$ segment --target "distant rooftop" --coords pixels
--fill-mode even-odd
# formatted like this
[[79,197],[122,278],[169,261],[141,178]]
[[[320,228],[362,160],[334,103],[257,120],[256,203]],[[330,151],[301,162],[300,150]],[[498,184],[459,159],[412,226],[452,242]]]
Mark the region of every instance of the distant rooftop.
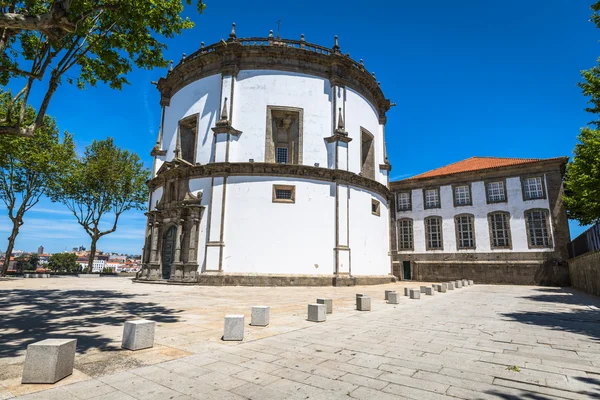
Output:
[[568,159],[567,157],[562,157],[545,159],[523,158],[510,158],[488,157],[472,157],[467,159],[450,164],[421,174],[401,180],[402,181],[407,181],[430,178],[457,174],[482,170],[486,170],[519,165],[555,160],[562,160],[566,163]]

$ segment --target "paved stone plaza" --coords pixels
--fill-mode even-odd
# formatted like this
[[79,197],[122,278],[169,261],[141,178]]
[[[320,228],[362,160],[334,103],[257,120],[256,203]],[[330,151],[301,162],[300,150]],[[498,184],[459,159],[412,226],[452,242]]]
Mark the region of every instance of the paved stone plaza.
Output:
[[[393,289],[402,294],[404,286],[419,287],[419,282],[348,288],[321,287],[281,288],[173,286],[137,284],[123,278],[59,278],[0,281],[0,399],[23,395],[23,399],[342,399],[476,399],[497,398],[501,399],[600,398],[600,299],[567,289],[521,286],[478,285],[412,300],[402,295],[398,305],[385,304],[383,291]],[[54,385],[20,385],[26,345],[48,337],[78,338],[74,374]],[[120,349],[123,322],[137,317],[157,321],[154,348],[133,352]],[[222,342],[223,319],[226,314],[246,314],[244,342]],[[306,322],[307,305],[319,298],[333,298],[333,311],[323,323]],[[270,326],[264,327],[249,326],[252,305],[271,305]],[[372,311],[355,311],[355,293],[363,293],[372,297]]]

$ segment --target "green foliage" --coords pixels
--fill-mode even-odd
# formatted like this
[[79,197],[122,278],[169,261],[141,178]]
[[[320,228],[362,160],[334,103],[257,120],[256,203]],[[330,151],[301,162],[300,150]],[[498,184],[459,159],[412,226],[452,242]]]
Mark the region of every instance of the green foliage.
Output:
[[108,267],[104,267],[102,271],[102,274],[113,274],[115,273],[114,268]]
[[52,271],[57,272],[73,273],[77,273],[79,269],[79,265],[76,261],[77,259],[77,255],[72,253],[57,253],[52,255],[49,259],[48,266]]
[[[93,141],[91,145],[87,146],[83,157],[77,160],[67,174],[63,176],[59,183],[60,190],[52,193],[52,199],[63,202],[74,214],[78,222],[84,229],[91,239],[89,267],[91,269],[98,239],[115,231],[120,217],[123,212],[133,209],[143,210],[148,196],[146,181],[149,177],[149,171],[145,169],[137,154],[116,147],[111,137],[105,140]],[[112,220],[108,229],[102,230],[100,224],[107,219]]]
[[[569,218],[578,220],[580,224],[585,225],[596,223],[600,223],[600,130],[589,127],[584,127],[579,134],[572,161],[567,166],[564,183],[565,189],[564,200]],[[600,114],[600,59],[596,60],[599,64],[586,71],[582,71],[583,82],[578,83],[584,95],[589,97],[590,106],[585,110],[596,115]],[[600,29],[600,2],[596,2],[592,7],[593,13],[591,21]],[[596,118],[591,124],[600,126],[600,119]]]
[[519,367],[517,366],[510,366],[506,368],[507,370],[515,372],[519,372],[521,371]]
[[[190,19],[181,16],[185,5],[191,5],[192,0],[79,0],[11,0],[0,11],[4,12],[12,6],[14,13],[30,16],[38,16],[40,20],[33,20],[24,27],[9,27],[4,20],[0,20],[0,85],[6,85],[14,79],[24,79],[24,86],[17,98],[26,100],[34,84],[47,85],[41,92],[43,100],[38,108],[39,116],[33,125],[24,126],[19,107],[12,103],[8,105],[11,113],[18,116],[16,124],[0,120],[0,133],[32,134],[27,130],[39,125],[42,121],[51,98],[58,85],[64,81],[82,88],[102,82],[114,89],[121,89],[128,81],[126,76],[134,67],[149,69],[168,65],[162,53],[166,48],[165,40],[173,37],[195,26]],[[51,20],[56,22],[49,26],[42,25],[42,17],[56,17],[60,7],[66,8],[66,18]],[[201,13],[205,5],[199,0],[196,9]]]
[[15,264],[16,270],[29,271],[35,271],[38,266],[39,258],[37,255],[28,256],[26,255],[22,255],[15,258]]

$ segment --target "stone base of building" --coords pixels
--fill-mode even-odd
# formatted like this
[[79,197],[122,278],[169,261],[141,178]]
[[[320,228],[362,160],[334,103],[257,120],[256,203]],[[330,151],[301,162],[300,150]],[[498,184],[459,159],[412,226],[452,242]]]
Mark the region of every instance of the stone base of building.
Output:
[[469,263],[453,262],[440,263],[432,261],[430,262],[413,262],[412,269],[412,279],[422,281],[445,281],[461,279],[473,279],[475,283],[492,284],[535,285],[550,286],[570,286],[569,268],[566,262],[549,261],[543,262],[504,262],[500,263],[488,262]]
[[340,286],[373,285],[391,283],[396,282],[396,278],[392,275],[384,276],[356,276],[352,277],[348,276],[320,275],[299,275],[277,274],[258,274],[214,273],[213,272],[197,274],[196,279],[172,279],[168,280],[148,279],[141,275],[132,281],[142,283],[177,284],[205,285],[207,286]]

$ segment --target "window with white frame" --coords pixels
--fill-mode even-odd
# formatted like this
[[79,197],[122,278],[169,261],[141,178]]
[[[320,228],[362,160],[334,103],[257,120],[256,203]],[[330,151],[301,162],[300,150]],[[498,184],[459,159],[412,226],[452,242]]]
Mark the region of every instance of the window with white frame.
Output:
[[431,208],[439,208],[440,206],[440,199],[439,188],[435,188],[433,189],[427,189],[424,191],[425,201],[425,207],[426,209]]
[[411,210],[411,192],[398,192],[397,195],[397,210],[400,211],[406,211]]
[[506,196],[504,184],[504,181],[498,181],[492,182],[487,183],[487,198],[489,203],[502,202],[506,201]]
[[494,249],[502,249],[511,248],[511,242],[510,227],[509,223],[510,215],[505,212],[494,212],[489,214],[488,221],[490,230],[491,248]]
[[442,217],[429,217],[425,219],[426,234],[427,244],[427,250],[443,250],[442,227]]
[[525,214],[529,244],[530,247],[551,247],[550,240],[550,232],[548,222],[548,210],[539,209],[525,211]]
[[400,250],[413,250],[413,219],[402,219],[397,221],[398,248]]
[[544,189],[542,177],[530,177],[524,179],[523,183],[523,187],[525,200],[540,199],[545,197],[544,193]]
[[474,219],[473,215],[466,214],[455,216],[457,243],[457,249],[475,249],[474,223]]
[[468,185],[459,185],[454,187],[454,195],[455,205],[457,206],[466,205],[470,205],[471,203],[470,186]]

